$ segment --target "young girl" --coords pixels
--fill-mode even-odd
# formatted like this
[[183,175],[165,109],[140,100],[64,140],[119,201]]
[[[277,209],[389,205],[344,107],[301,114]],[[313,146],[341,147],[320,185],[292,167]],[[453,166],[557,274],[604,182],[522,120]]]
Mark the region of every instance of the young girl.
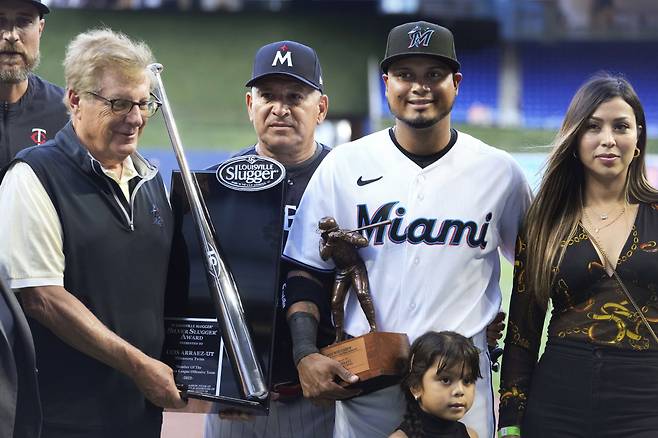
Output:
[[475,380],[481,377],[479,365],[479,351],[469,339],[457,333],[446,331],[442,332],[428,332],[418,338],[411,346],[408,373],[401,383],[402,389],[407,399],[407,410],[402,423],[389,438],[477,438],[477,434],[459,421],[472,406],[475,393]]

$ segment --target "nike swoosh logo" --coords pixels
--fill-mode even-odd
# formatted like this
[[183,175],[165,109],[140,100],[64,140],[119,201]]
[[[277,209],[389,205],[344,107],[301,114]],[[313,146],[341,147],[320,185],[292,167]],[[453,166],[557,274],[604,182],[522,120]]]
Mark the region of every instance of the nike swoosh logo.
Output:
[[360,176],[357,181],[357,185],[360,186],[364,186],[371,183],[375,182],[383,178],[383,176],[381,176],[377,178],[367,180],[363,180],[361,176]]

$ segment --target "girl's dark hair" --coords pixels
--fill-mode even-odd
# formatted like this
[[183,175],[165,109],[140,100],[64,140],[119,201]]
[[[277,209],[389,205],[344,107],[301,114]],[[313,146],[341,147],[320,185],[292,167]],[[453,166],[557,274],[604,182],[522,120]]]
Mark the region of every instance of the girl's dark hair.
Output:
[[412,388],[422,386],[422,379],[426,371],[432,367],[437,359],[439,363],[435,373],[439,374],[444,370],[460,366],[462,378],[473,381],[482,377],[480,370],[479,359],[480,351],[476,348],[471,340],[455,332],[447,331],[441,332],[427,332],[415,340],[411,346],[410,353],[406,368],[407,372],[401,383],[402,389],[407,401],[407,410],[403,420],[403,424],[410,438],[419,438],[424,436],[420,416],[420,408],[411,391]]

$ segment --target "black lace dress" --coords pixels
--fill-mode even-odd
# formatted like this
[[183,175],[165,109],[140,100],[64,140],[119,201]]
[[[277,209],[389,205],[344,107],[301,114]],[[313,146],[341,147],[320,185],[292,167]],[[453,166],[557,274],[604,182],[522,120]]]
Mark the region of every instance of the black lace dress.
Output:
[[[553,268],[557,276],[551,295],[553,308],[548,329],[548,345],[583,343],[602,348],[631,352],[657,352],[658,347],[616,280],[608,275],[586,232],[580,227],[575,237],[561,244],[568,247],[560,266]],[[537,363],[546,311],[532,298],[532,291],[527,290],[524,277],[526,242],[518,238],[514,280],[501,377],[499,426],[521,425],[529,394],[532,379]],[[658,333],[658,204],[640,204],[635,222],[620,255],[616,269],[622,280],[654,330]]]

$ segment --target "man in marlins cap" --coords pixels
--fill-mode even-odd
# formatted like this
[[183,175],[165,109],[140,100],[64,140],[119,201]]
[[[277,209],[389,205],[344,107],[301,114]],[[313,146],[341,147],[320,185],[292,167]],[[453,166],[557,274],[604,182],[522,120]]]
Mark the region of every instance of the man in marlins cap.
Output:
[[[451,31],[435,24],[421,21],[400,25],[389,32],[385,56],[381,64],[389,107],[395,118],[394,126],[339,147],[320,165],[308,185],[297,213],[283,254],[300,267],[289,275],[286,294],[306,294],[308,300],[320,305],[325,296],[312,278],[336,267],[322,259],[318,251],[318,237],[313,232],[319,218],[332,215],[344,228],[351,229],[390,219],[394,222],[364,232],[371,245],[359,250],[368,270],[378,329],[383,332],[407,333],[411,342],[428,331],[455,331],[471,338],[481,352],[480,369],[483,378],[477,380],[474,405],[462,420],[482,438],[494,436],[494,425],[490,362],[487,355],[487,326],[497,315],[502,300],[499,285],[499,249],[509,260],[513,260],[516,235],[530,198],[530,192],[521,170],[510,156],[452,127],[451,112],[462,78]],[[387,437],[397,428],[409,430],[403,419],[406,408],[405,396],[397,385],[349,400],[337,402],[334,437]],[[305,395],[315,398],[344,398],[349,395],[335,381],[355,382],[358,378],[330,359],[318,354],[308,339],[308,345],[294,347],[305,352],[298,365]],[[370,328],[353,295],[346,302],[344,332],[352,337],[368,333]],[[444,413],[458,420],[467,408],[456,394]]]
[[[329,100],[323,92],[322,72],[318,56],[312,48],[294,41],[279,41],[260,47],[255,56],[251,79],[247,82],[246,107],[257,137],[256,143],[238,152],[235,156],[258,155],[274,158],[286,167],[287,189],[284,211],[284,238],[286,238],[302,195],[314,171],[329,152],[330,148],[315,141],[315,128],[326,118]],[[333,336],[329,313],[329,286],[324,285],[325,297],[321,307],[317,307],[304,296],[284,295],[278,307],[272,370],[273,398],[268,416],[237,420],[235,415],[230,418],[209,415],[206,424],[205,438],[228,437],[266,438],[287,437],[328,437],[332,436],[334,411],[333,403],[315,404],[303,397],[296,368],[301,352],[293,350],[287,315],[294,336],[309,336],[304,329],[300,334],[293,314],[311,305],[321,324],[319,343],[328,344]],[[280,279],[285,280],[292,265],[282,260]],[[313,333],[313,346],[317,340]]]
[[44,16],[50,10],[38,0],[3,0],[0,4],[0,101],[3,105],[2,120],[0,127],[0,167],[6,165],[20,150],[30,146],[39,145],[54,137],[55,133],[68,122],[68,115],[63,102],[64,90],[31,73],[38,66],[40,55],[39,48],[40,40],[45,24]]

